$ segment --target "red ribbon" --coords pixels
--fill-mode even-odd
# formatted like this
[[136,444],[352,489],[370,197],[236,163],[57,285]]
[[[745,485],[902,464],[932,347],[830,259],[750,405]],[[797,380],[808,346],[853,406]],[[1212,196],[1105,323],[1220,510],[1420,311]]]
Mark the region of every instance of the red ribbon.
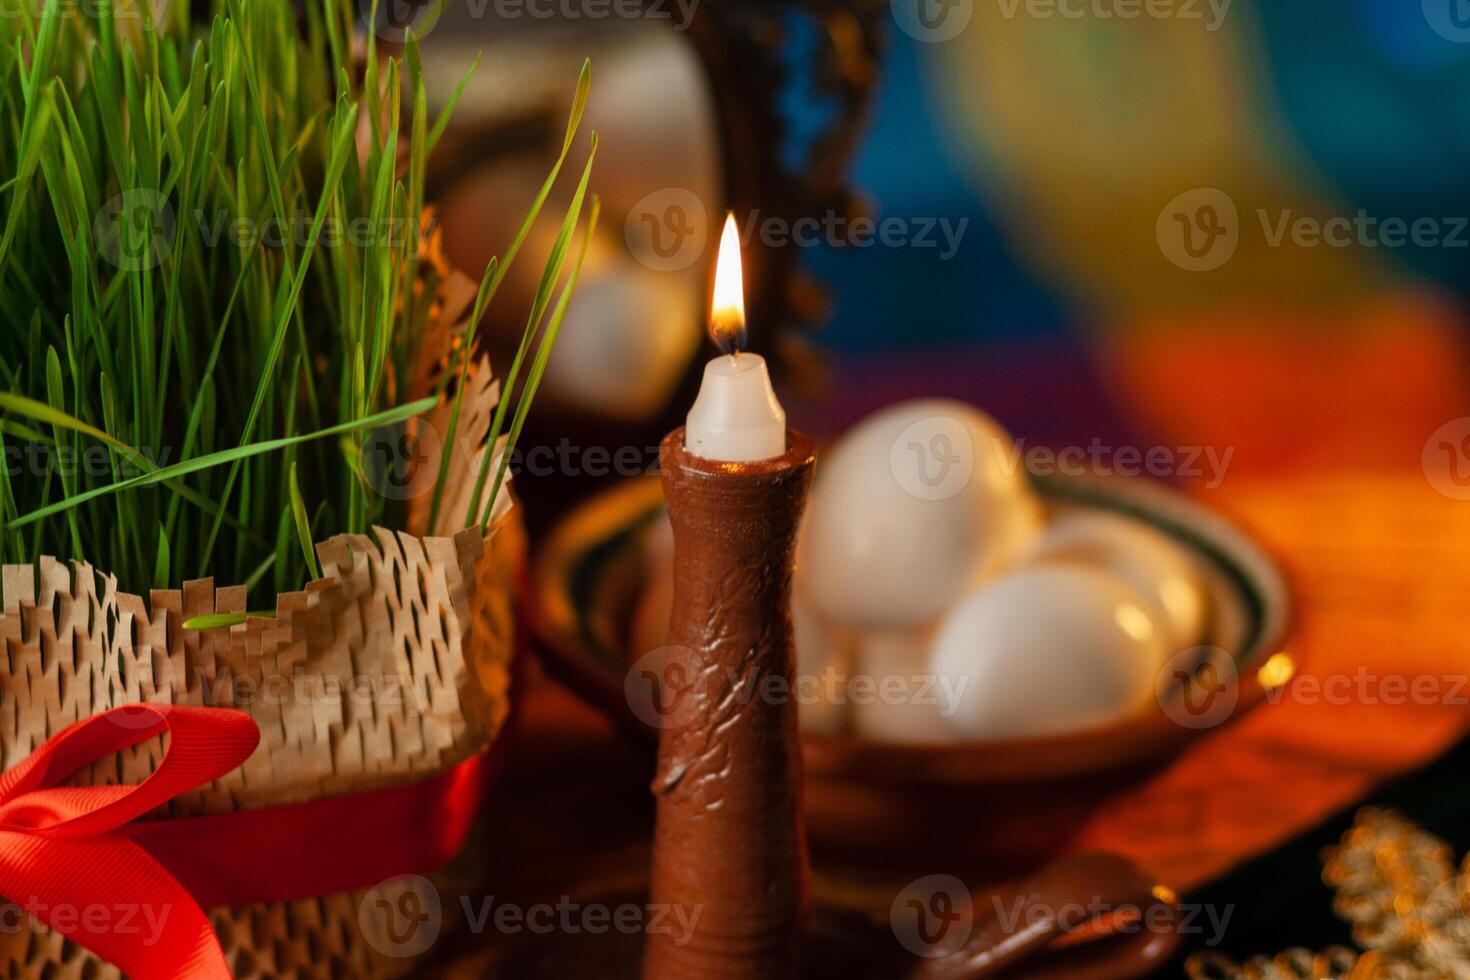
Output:
[[[70,939],[139,980],[185,976],[229,978],[229,968],[203,908],[297,899],[366,887],[400,874],[427,873],[445,864],[462,846],[479,800],[486,763],[484,754],[433,778],[390,789],[330,798],[303,804],[182,819],[133,821],[177,796],[233,771],[255,750],[260,731],[248,714],[231,709],[142,704],[116,708],[68,726],[0,778],[0,893]],[[166,731],[169,737],[162,761],[141,784],[121,786],[69,787],[57,785],[89,764]]]

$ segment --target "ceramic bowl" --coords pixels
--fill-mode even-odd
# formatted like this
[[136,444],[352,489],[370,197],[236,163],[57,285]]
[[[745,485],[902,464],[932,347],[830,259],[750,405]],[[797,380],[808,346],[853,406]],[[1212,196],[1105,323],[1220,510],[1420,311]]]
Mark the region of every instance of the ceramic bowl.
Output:
[[[983,860],[990,871],[1027,866],[1045,857],[1107,798],[1142,778],[1185,745],[1242,716],[1295,675],[1295,657],[1282,648],[1288,621],[1288,592],[1276,565],[1249,537],[1212,511],[1166,487],[1146,480],[1036,479],[1035,489],[1050,513],[1101,509],[1162,530],[1192,555],[1208,594],[1209,620],[1197,657],[1174,659],[1160,681],[1159,697],[1115,724],[1053,736],[1000,741],[892,745],[844,735],[803,735],[808,827],[814,847],[860,851],[868,861]],[[656,732],[637,721],[623,692],[629,666],[644,650],[634,649],[632,621],[637,602],[650,581],[654,533],[664,508],[659,481],[651,477],[625,483],[583,504],[556,527],[533,560],[526,618],[552,672],[633,731],[656,741]]]

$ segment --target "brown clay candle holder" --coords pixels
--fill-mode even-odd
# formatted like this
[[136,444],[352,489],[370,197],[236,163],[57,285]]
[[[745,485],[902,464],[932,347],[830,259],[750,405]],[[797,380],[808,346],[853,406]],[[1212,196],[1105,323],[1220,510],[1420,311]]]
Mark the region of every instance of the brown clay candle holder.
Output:
[[675,595],[659,697],[663,708],[657,769],[652,789],[658,802],[651,893],[654,904],[702,910],[696,929],[682,944],[666,933],[650,934],[643,964],[645,980],[679,980],[686,977],[776,978],[795,975],[806,902],[807,854],[802,822],[800,754],[795,703],[761,695],[768,685],[791,685],[795,663],[790,601],[796,533],[815,466],[814,446],[803,434],[789,431],[785,455],[757,462],[729,463],[708,460],[686,451],[682,427],[663,439],[660,454],[665,498],[674,534]]

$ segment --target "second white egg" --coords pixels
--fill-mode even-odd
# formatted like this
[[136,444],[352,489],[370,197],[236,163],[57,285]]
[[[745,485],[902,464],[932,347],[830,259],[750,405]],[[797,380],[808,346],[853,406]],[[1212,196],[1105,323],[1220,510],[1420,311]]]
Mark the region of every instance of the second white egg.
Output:
[[1158,621],[1166,648],[1165,657],[1200,644],[1205,626],[1206,600],[1200,574],[1187,553],[1163,532],[1117,513],[1079,512],[1059,516],[1026,551],[1023,561],[1074,560],[1093,565],[1112,574],[1133,590]]
[[943,619],[931,647],[930,669],[960,691],[957,710],[947,720],[961,737],[974,740],[996,740],[1051,735],[1113,723],[1140,709],[1153,695],[1164,643],[1156,623],[1128,588],[1106,573],[1077,564],[1060,562],[1018,568],[964,597]]

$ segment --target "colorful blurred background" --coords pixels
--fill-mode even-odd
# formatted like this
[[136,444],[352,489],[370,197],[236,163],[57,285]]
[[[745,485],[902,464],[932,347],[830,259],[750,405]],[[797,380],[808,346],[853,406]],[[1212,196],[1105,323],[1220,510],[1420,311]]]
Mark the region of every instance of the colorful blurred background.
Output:
[[[659,433],[683,417],[694,371],[713,349],[701,336],[713,225],[729,206],[746,225],[754,338],[786,368],[776,385],[796,424],[826,439],[877,409],[912,396],[952,396],[980,407],[1028,445],[1166,452],[1174,463],[1154,473],[1239,523],[1279,561],[1291,584],[1293,625],[1288,653],[1300,677],[1462,677],[1470,667],[1465,594],[1470,557],[1470,6],[1463,0],[923,0],[741,5],[664,4],[665,23],[462,19],[436,29],[425,50],[486,46],[488,69],[533,90],[590,51],[598,77],[589,114],[611,156],[599,165],[608,212],[606,254],[592,266],[547,383],[566,411],[544,435],[618,443]],[[1318,855],[1364,801],[1395,803],[1464,850],[1470,843],[1470,801],[1463,792],[1467,701],[1360,698],[1338,704],[1287,697],[1210,736],[1088,816],[1070,847],[1105,847],[1137,858],[1180,886],[1241,907],[1225,948],[1238,955],[1347,940],[1319,874]],[[502,155],[475,178],[443,177],[446,244],[460,266],[478,268],[506,236],[497,203],[535,184],[506,176]],[[568,762],[578,716],[591,741],[607,736],[601,721],[558,694],[528,709],[529,728],[557,737]],[[763,242],[754,214],[829,216],[835,224],[806,245]],[[536,143],[533,111],[499,107],[486,81],[478,111],[522,122],[524,174],[539,173],[553,149]],[[525,481],[528,513],[545,527],[567,504],[564,493]],[[655,259],[658,234],[689,219],[692,247],[674,260]],[[1195,450],[1229,461],[1222,471],[1176,465]],[[876,223],[862,242],[851,224],[861,214]],[[564,91],[548,80],[544,103],[559,107]],[[870,232],[895,220],[891,244]]]

